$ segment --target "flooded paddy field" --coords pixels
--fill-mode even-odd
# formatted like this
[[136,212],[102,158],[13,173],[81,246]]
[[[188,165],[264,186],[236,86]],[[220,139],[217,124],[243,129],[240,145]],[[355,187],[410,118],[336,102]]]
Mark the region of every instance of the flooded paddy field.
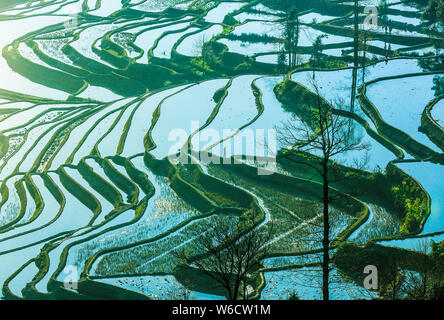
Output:
[[[212,0],[75,0],[41,1],[10,0],[0,3],[0,269],[0,299],[142,298],[157,299],[323,299],[322,273],[327,253],[330,270],[332,300],[385,298],[386,291],[366,291],[354,261],[359,254],[415,258],[444,252],[444,33],[443,21],[432,19],[423,1],[356,1],[305,1],[265,0],[234,1]],[[242,247],[254,234],[262,240],[234,295],[219,283],[208,240],[221,238],[218,249],[226,259],[230,248]],[[323,132],[347,136],[340,144],[354,145],[331,154],[322,166],[326,153],[312,144],[323,140]],[[409,260],[401,260],[399,274],[417,271]],[[326,128],[312,121],[326,111]],[[67,278],[79,284],[77,288],[66,289]],[[325,216],[329,224],[327,249],[325,245]],[[325,207],[325,191],[334,199]],[[335,120],[344,127],[334,131]],[[223,225],[229,228],[222,238]]]

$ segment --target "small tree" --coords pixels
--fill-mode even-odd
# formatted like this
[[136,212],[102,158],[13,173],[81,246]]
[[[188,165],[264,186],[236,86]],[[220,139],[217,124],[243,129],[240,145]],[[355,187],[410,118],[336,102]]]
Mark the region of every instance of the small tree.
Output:
[[207,58],[207,52],[205,48],[205,44],[207,41],[205,34],[203,34],[202,37],[198,38],[194,41],[194,46],[193,51],[194,55],[195,55],[201,58],[202,64],[202,69],[203,77],[207,76],[206,75]]
[[277,62],[279,69],[279,70],[281,73],[285,73],[287,68],[287,57],[285,52],[284,51],[280,51],[278,55]]

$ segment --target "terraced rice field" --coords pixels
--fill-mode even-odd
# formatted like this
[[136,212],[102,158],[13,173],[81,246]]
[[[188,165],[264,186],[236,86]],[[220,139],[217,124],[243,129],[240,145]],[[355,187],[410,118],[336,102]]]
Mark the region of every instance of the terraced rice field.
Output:
[[[0,194],[0,299],[107,298],[121,288],[128,297],[138,294],[157,299],[176,299],[184,283],[176,268],[181,263],[174,253],[182,249],[196,250],[196,233],[204,234],[203,222],[221,219],[248,220],[263,231],[274,225],[256,285],[251,288],[250,297],[285,300],[294,289],[302,299],[319,299],[321,290],[306,287],[320,267],[312,251],[320,248],[320,243],[308,238],[319,231],[313,222],[320,222],[322,209],[316,194],[320,182],[309,178],[304,170],[292,170],[281,162],[272,178],[258,179],[254,160],[237,165],[195,164],[183,165],[170,162],[168,156],[180,150],[186,141],[172,140],[170,134],[175,128],[184,130],[192,145],[186,151],[208,150],[218,157],[257,156],[257,148],[239,148],[234,139],[250,130],[271,130],[294,115],[277,97],[274,88],[286,78],[313,91],[311,79],[315,76],[321,95],[330,101],[341,98],[350,109],[355,134],[371,146],[363,176],[385,172],[388,165],[428,194],[427,211],[418,228],[405,240],[404,220],[388,202],[381,200],[377,185],[357,194],[339,182],[330,186],[354,201],[354,211],[338,206],[331,209],[332,239],[362,243],[373,240],[389,246],[413,249],[419,235],[437,241],[444,240],[444,166],[442,60],[439,49],[444,37],[422,27],[419,10],[398,1],[387,1],[390,33],[382,26],[367,32],[367,48],[358,54],[366,62],[356,65],[353,58],[353,3],[344,1],[329,1],[335,10],[324,9],[315,1],[308,1],[299,13],[300,26],[297,66],[287,73],[278,63],[285,14],[274,1],[164,0],[65,0],[31,1],[9,0],[0,3]],[[337,269],[333,271],[341,282],[332,289],[332,299],[351,299],[359,297],[359,285],[341,277]],[[220,292],[191,285],[189,299],[224,299]],[[353,151],[334,158],[349,171],[364,152]],[[322,59],[326,65],[313,64],[313,41],[322,35]],[[80,285],[75,289],[66,289],[62,283],[74,268]],[[218,132],[216,139],[197,141],[196,132]],[[374,1],[361,1],[361,6],[378,4]],[[212,52],[205,57],[202,48]]]

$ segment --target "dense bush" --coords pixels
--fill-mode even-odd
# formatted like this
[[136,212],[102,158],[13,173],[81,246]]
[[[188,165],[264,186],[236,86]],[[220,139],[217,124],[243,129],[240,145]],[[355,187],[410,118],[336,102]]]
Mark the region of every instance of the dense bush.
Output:
[[400,232],[403,233],[409,233],[414,231],[418,229],[422,220],[427,207],[426,200],[419,197],[415,197],[415,195],[419,195],[420,191],[417,185],[414,185],[411,181],[405,180],[398,185],[392,187],[391,190],[392,190],[395,202],[395,206],[398,211],[401,212],[404,220]]

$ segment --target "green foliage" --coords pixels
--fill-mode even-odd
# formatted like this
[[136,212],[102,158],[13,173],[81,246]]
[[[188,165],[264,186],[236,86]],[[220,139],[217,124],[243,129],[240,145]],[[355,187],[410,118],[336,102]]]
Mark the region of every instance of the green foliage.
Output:
[[136,182],[139,187],[144,193],[148,195],[154,193],[154,187],[150,181],[149,180],[147,175],[143,172],[135,168],[131,161],[127,160],[126,162],[125,160],[125,168],[130,178],[135,182]]
[[114,286],[106,283],[89,280],[84,281],[80,281],[78,284],[78,292],[87,296],[98,297],[101,299],[118,300],[150,300],[148,297],[136,292],[124,289],[117,286]]
[[213,96],[213,100],[217,103],[219,103],[221,100],[225,95],[227,91],[225,88],[221,88],[217,90],[216,90]]
[[297,292],[293,290],[289,295],[288,298],[288,300],[300,300],[300,299],[297,293],[295,293]]
[[370,242],[364,245],[360,245],[349,242],[345,242],[338,247],[333,259],[334,264],[343,272],[354,281],[360,285],[363,285],[363,280],[366,275],[363,272],[365,266],[370,265],[376,266],[378,270],[379,287],[384,287],[389,284],[400,269],[402,270],[406,269],[419,271],[420,266],[414,263],[423,258],[428,258],[424,254],[413,251],[392,247],[388,247]]
[[419,191],[417,186],[406,180],[405,180],[399,185],[393,186],[391,190],[392,190],[395,201],[395,205],[398,210],[403,214],[404,220],[400,232],[403,233],[409,233],[414,231],[418,229],[423,218],[424,213],[426,210],[426,205],[425,201],[419,197],[414,197]]

